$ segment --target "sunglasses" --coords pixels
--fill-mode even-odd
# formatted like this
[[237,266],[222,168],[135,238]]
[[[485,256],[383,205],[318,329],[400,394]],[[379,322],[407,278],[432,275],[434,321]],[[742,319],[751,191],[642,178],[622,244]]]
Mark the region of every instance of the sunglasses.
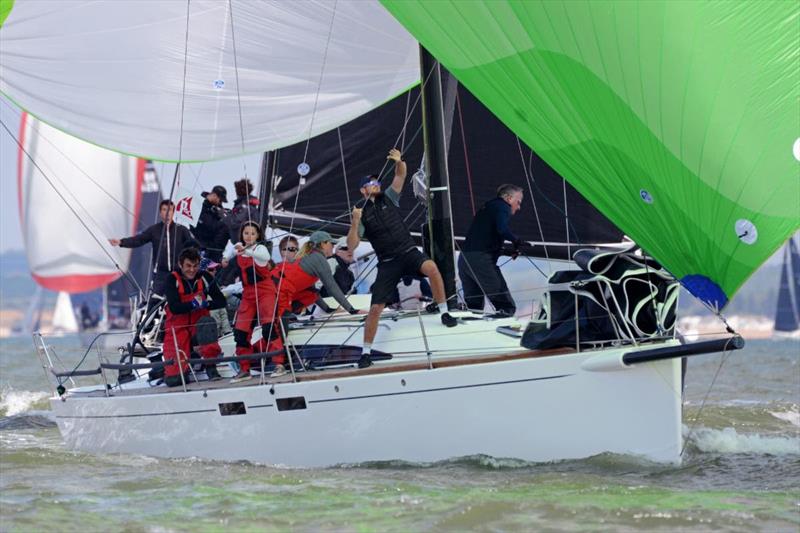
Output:
[[348,251],[348,247],[346,246],[341,247],[337,248],[338,251]]
[[288,247],[286,248],[281,248],[281,251],[296,252],[298,251],[298,248],[294,247]]

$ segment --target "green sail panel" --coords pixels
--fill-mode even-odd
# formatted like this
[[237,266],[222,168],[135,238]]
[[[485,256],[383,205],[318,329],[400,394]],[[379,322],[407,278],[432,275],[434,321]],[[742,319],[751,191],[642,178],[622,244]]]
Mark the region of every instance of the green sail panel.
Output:
[[551,2],[382,0],[384,6],[502,121],[612,221],[675,275],[696,296],[720,310],[750,276],[800,225],[800,2],[709,2],[555,1]]

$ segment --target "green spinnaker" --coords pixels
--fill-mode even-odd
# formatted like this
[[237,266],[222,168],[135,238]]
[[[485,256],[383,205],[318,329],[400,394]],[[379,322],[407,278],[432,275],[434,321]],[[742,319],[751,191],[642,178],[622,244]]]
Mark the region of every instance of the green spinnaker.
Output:
[[525,1],[381,0],[384,6],[487,107],[602,212],[676,276],[695,296],[721,309],[744,282],[800,225],[800,2],[607,1]]
[[1,29],[4,22],[10,13],[12,9],[14,4],[14,0],[0,0],[0,27]]

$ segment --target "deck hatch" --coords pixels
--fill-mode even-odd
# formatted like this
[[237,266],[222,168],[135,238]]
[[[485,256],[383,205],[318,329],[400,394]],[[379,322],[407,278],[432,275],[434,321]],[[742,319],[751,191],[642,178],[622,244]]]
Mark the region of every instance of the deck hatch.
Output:
[[242,415],[246,414],[246,408],[244,402],[230,402],[226,403],[219,403],[219,409],[221,416]]
[[306,402],[304,397],[301,396],[297,397],[280,398],[276,400],[277,407],[279,411],[295,410],[299,410],[306,409]]

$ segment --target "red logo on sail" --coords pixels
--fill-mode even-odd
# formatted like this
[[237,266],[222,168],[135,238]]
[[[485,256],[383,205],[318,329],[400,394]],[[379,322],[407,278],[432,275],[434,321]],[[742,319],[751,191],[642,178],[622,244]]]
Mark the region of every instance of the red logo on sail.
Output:
[[191,219],[193,218],[191,209],[193,197],[189,196],[181,199],[177,202],[176,209],[176,213]]

